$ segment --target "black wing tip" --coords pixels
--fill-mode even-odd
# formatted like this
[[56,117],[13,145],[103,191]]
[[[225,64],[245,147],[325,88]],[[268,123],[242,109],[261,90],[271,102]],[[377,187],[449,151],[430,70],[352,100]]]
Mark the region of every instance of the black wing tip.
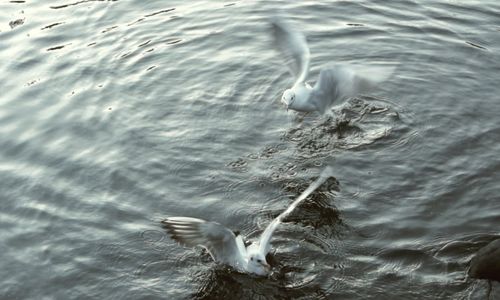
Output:
[[179,223],[173,220],[167,218],[167,219],[160,221],[162,227],[166,232],[171,239],[175,241],[179,244],[183,246],[192,246],[187,238],[187,236],[194,237],[200,237],[194,232],[196,231],[193,231],[186,235],[186,233],[179,232],[178,230],[180,230],[179,225],[183,226],[183,223]]
[[168,219],[167,219],[160,221],[162,228],[163,228],[167,230],[172,230],[175,225],[175,223],[174,223]]
[[161,224],[164,229],[174,231],[178,229],[192,229],[196,228],[197,223],[179,221],[167,218],[167,219],[160,221]]
[[172,235],[173,234],[176,232],[180,224],[181,225],[183,224],[168,218],[161,221],[160,221],[162,228]]
[[175,226],[172,224],[167,220],[162,220],[161,223],[162,228],[173,238],[176,234]]
[[159,222],[162,224],[169,226],[195,226],[204,223],[208,222],[207,221],[200,219],[188,217],[169,217]]

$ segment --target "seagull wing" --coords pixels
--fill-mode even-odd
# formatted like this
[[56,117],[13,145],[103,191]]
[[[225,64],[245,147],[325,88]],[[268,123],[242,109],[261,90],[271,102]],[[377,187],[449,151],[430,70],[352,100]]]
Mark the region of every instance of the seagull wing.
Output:
[[335,102],[349,98],[368,91],[375,87],[379,83],[387,79],[394,72],[394,67],[382,67],[372,66],[363,68],[355,66],[348,66],[339,65],[322,69],[320,73],[319,78],[312,91],[308,100],[311,101],[322,114]]
[[309,49],[304,35],[296,30],[284,21],[276,17],[271,20],[271,22],[273,39],[275,48],[280,52],[291,72],[295,77],[295,85],[298,83],[302,83],[305,81],[309,71],[310,55]]
[[206,221],[201,219],[185,217],[170,217],[161,222],[172,238],[182,245],[190,247],[201,246],[205,248],[216,262],[224,263],[233,266],[237,266],[243,259],[246,255],[245,247],[241,236],[237,236],[229,229],[218,223]]
[[271,247],[270,242],[273,233],[277,227],[282,221],[285,218],[305,199],[326,181],[330,177],[332,176],[332,168],[329,166],[324,169],[320,175],[290,206],[270,223],[263,232],[259,241],[259,252],[265,255],[268,253]]

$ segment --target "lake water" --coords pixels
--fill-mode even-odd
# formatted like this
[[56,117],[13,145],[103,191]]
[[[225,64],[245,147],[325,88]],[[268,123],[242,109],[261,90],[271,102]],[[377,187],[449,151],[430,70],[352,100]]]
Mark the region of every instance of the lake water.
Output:
[[[2,1],[0,9],[0,299],[352,299],[469,299],[481,283],[466,276],[469,260],[479,248],[500,236],[500,117],[500,4],[496,1],[227,1]],[[322,66],[334,62],[398,65],[394,75],[375,91],[333,109],[332,117],[286,112],[279,102],[282,91],[293,82],[278,53],[272,48],[268,19],[278,10],[307,35],[312,57],[310,83],[314,83]],[[168,238],[158,222],[169,216],[188,216],[217,221],[254,239],[327,165],[333,165],[335,176],[294,213],[277,232],[273,241],[276,273],[269,278],[254,278],[214,264],[204,250],[183,248]]]

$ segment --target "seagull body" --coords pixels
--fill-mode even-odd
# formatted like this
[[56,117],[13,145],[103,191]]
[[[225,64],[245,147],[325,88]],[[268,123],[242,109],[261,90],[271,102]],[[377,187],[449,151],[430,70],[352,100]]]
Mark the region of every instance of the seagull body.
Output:
[[240,234],[236,234],[232,231],[219,223],[195,218],[185,217],[171,217],[161,221],[172,238],[182,245],[190,247],[200,246],[205,248],[211,256],[214,261],[231,266],[241,272],[249,273],[264,276],[271,272],[271,268],[266,260],[266,256],[269,252],[271,248],[271,239],[275,230],[285,217],[289,215],[298,205],[327,180],[331,175],[331,168],[327,167],[315,181],[283,212],[270,223],[263,232],[259,240],[255,241],[246,248],[243,238]]
[[288,24],[284,21],[278,18],[271,19],[272,31],[272,35],[275,47],[284,58],[287,65],[295,79],[293,86],[285,91],[282,96],[281,101],[288,109],[305,112],[319,111],[322,114],[330,107],[334,104],[368,91],[387,78],[391,75],[394,69],[393,67],[377,67],[373,66],[361,68],[355,66],[341,65],[330,66],[323,68],[320,72],[319,78],[314,87],[309,86],[306,81],[309,72],[310,58],[310,53],[305,36],[300,32],[295,30]]

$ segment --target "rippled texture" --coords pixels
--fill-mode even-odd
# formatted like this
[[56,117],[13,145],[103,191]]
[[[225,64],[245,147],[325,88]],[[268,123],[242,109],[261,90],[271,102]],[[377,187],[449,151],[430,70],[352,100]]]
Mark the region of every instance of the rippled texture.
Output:
[[[5,1],[0,4],[0,188],[1,192],[0,295],[2,299],[80,298],[111,299],[179,299],[225,297],[245,299],[269,298],[406,299],[467,299],[483,286],[466,276],[468,262],[477,250],[499,236],[500,133],[498,71],[500,67],[500,5],[495,1],[249,1],[227,2],[203,1]],[[331,118],[284,112],[278,97],[293,82],[276,51],[272,50],[267,19],[278,9],[307,35],[312,55],[310,82],[314,82],[322,65],[334,62],[398,64],[396,73],[376,91],[334,109]],[[297,210],[275,234],[273,258],[276,272],[271,278],[255,278],[216,266],[204,251],[182,248],[167,238],[158,221],[168,216],[188,216],[215,220],[254,239],[328,163],[334,166],[337,181],[333,179]]]

